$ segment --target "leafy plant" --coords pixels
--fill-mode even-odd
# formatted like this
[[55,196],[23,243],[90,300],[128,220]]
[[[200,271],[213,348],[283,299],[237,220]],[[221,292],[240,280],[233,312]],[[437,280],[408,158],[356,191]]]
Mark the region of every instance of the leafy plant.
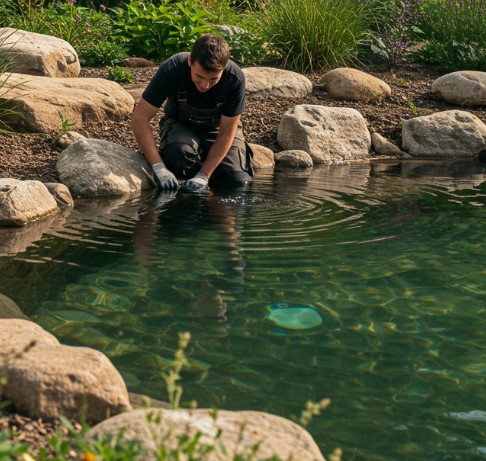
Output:
[[387,60],[389,66],[393,67],[400,63],[406,54],[408,48],[415,42],[422,32],[417,26],[422,14],[420,10],[421,0],[390,0],[385,5],[384,15],[382,13],[382,21],[377,24],[374,36],[374,43],[370,46],[373,52],[382,56]]
[[82,46],[78,51],[78,55],[83,65],[87,67],[92,67],[113,66],[119,63],[128,56],[126,47],[117,42],[106,40],[100,40],[87,46]]
[[264,38],[261,36],[245,30],[242,32],[236,32],[225,37],[231,51],[231,56],[233,60],[241,66],[247,66],[259,64],[269,55],[269,44],[265,42]]
[[285,67],[301,71],[314,71],[320,69],[327,69],[350,64],[358,60],[358,41],[368,35],[371,23],[368,17],[368,11],[364,2],[360,3],[354,0],[260,0],[254,13],[259,32],[270,45],[272,50]]
[[125,7],[112,8],[115,15],[113,30],[114,34],[126,44],[129,53],[136,56],[157,60],[162,60],[177,52],[190,49],[194,41],[202,34],[216,30],[208,23],[212,16],[209,12],[191,5],[180,3],[173,3],[169,0],[161,0],[158,5],[147,1],[134,0]]
[[124,67],[118,66],[108,67],[107,75],[108,79],[120,83],[133,83],[133,76],[130,70]]
[[417,54],[418,59],[425,62],[435,64],[446,71],[465,70],[463,69],[486,71],[486,3],[482,0],[430,0],[423,5],[424,14],[422,19],[421,26],[425,33],[428,40],[426,44]]
[[61,128],[57,135],[54,137],[53,142],[57,141],[71,129],[71,127],[75,126],[76,122],[65,119],[60,111],[57,112],[61,122]]

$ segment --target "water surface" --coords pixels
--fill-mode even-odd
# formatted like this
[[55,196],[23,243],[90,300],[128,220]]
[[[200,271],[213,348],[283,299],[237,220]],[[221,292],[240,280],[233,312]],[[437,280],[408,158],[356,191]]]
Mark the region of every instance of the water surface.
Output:
[[[405,162],[397,164],[355,165],[260,173],[247,190],[216,190],[204,196],[189,194],[150,194],[129,199],[79,200],[71,213],[20,231],[1,231],[0,291],[14,299],[24,312],[66,344],[90,346],[107,354],[124,377],[130,391],[166,399],[161,374],[172,360],[179,331],[191,331],[192,338],[188,351],[191,365],[183,376],[184,399],[196,399],[200,407],[261,410],[289,417],[299,414],[306,401],[329,397],[333,404],[308,427],[325,455],[340,445],[346,460],[470,460],[486,458],[486,286],[485,281],[486,165],[473,162]],[[287,328],[273,309],[295,307],[310,308],[321,320]]]

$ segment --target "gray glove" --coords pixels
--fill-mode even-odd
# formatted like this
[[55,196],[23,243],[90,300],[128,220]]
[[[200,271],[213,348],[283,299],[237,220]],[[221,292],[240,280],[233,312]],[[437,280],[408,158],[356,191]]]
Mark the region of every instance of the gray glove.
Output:
[[209,178],[207,176],[200,172],[198,172],[194,177],[188,180],[183,184],[183,188],[187,190],[196,191],[203,191],[207,190]]
[[178,182],[174,174],[166,168],[166,166],[162,163],[158,163],[151,166],[154,173],[156,181],[160,189],[165,190],[178,190],[179,186]]

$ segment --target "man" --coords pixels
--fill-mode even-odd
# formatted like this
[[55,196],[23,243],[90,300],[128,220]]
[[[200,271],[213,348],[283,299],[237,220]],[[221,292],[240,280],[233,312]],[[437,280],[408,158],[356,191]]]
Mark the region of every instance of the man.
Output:
[[[174,190],[180,187],[176,177],[186,179],[182,187],[191,190],[206,191],[210,179],[233,183],[249,183],[253,175],[250,152],[244,140],[240,120],[245,105],[245,80],[243,72],[230,58],[229,48],[224,38],[213,34],[205,34],[196,41],[190,53],[184,52],[176,54],[163,63],[145,90],[132,116],[132,129],[140,149],[152,167],[156,181],[162,190]],[[165,113],[160,122],[160,149],[157,149],[150,122],[166,99]]]

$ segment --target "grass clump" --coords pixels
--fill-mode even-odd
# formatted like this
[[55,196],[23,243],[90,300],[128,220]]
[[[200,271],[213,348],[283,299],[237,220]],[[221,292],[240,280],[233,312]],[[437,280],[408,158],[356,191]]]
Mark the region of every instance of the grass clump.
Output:
[[254,22],[259,32],[271,46],[275,57],[282,63],[284,67],[303,72],[314,71],[349,65],[358,62],[358,42],[369,34],[370,22],[368,18],[369,11],[364,2],[360,3],[354,0],[263,0],[258,3],[258,8],[254,13]]
[[420,27],[424,32],[427,42],[417,56],[419,60],[436,65],[445,71],[470,70],[486,71],[486,2],[482,0],[429,0],[422,5],[423,13]]

